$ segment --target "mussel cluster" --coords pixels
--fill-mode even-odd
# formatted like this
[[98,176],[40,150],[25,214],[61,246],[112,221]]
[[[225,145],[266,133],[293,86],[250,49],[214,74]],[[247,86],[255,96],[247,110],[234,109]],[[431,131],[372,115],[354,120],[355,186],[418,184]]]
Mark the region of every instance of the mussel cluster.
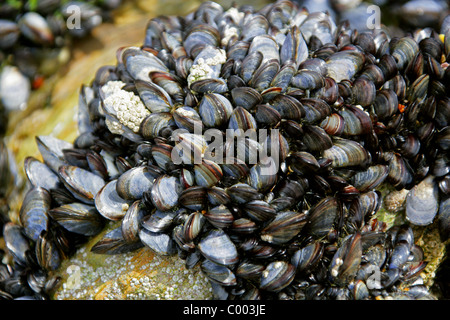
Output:
[[432,28],[439,30],[442,21],[449,13],[450,8],[448,2],[444,0],[371,0],[366,1],[358,0],[322,0],[318,1],[312,0],[296,0],[300,5],[306,7],[310,12],[319,11],[328,12],[337,21],[343,21],[348,20],[353,28],[363,31],[368,31],[370,24],[374,22],[374,13],[380,9],[380,21],[387,26],[392,26],[394,31],[421,28]]
[[[335,21],[326,12],[309,13],[291,1],[280,0],[257,11],[249,6],[225,8],[214,2],[205,2],[194,12],[184,17],[160,16],[149,21],[142,47],[119,48],[116,66],[101,66],[90,86],[81,86],[78,119],[79,135],[73,144],[47,135],[36,138],[43,162],[29,156],[24,163],[30,187],[20,211],[20,225],[6,223],[4,230],[5,242],[16,267],[4,266],[0,283],[3,297],[45,297],[56,282],[51,276],[63,260],[93,235],[101,233],[107,220],[120,222],[91,248],[98,254],[119,254],[146,247],[162,255],[178,254],[189,269],[198,265],[210,281],[217,299],[433,299],[420,274],[427,265],[422,249],[415,243],[412,225],[428,225],[438,218],[443,241],[449,236],[449,137],[450,29],[448,23],[443,37],[428,28],[398,39],[379,29],[361,33]],[[378,188],[386,183],[398,190],[408,188],[405,223],[390,227],[375,218],[384,200]],[[215,138],[225,137],[230,130],[238,134],[212,150],[211,129]],[[249,133],[263,131],[271,132],[263,139]],[[213,161],[223,153],[228,161]],[[278,162],[277,171],[266,168]]]
[[[7,112],[25,107],[30,95],[31,90],[39,88],[45,78],[55,73],[68,59],[67,49],[74,38],[79,38],[88,35],[92,29],[106,20],[111,19],[110,14],[111,10],[119,6],[122,0],[79,1],[43,0],[35,1],[29,0],[25,1],[7,0],[0,3],[0,97],[2,114],[7,120]],[[6,130],[3,126],[7,121],[2,121],[1,131]]]

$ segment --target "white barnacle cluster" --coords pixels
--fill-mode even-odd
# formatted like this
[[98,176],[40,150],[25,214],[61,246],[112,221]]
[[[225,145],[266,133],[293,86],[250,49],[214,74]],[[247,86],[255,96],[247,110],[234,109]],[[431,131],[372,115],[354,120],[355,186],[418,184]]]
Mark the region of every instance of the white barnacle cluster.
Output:
[[221,49],[218,49],[216,55],[210,58],[204,59],[205,58],[200,58],[194,63],[190,69],[189,74],[187,81],[189,86],[194,82],[208,78],[211,78],[215,71],[213,70],[212,66],[220,65],[225,63],[227,59],[225,50]]
[[140,97],[131,92],[122,89],[125,83],[118,81],[108,81],[102,88],[102,90],[105,95],[104,103],[112,107],[114,111],[114,115],[118,121],[107,118],[105,122],[108,128],[112,133],[119,134],[123,133],[122,125],[124,125],[135,133],[138,133],[140,125],[144,118],[150,114],[150,112],[141,101]]
[[[226,24],[222,27],[224,27],[224,33],[221,41],[221,45],[225,47],[227,46],[230,39],[234,36],[240,37],[239,36],[239,28],[238,28],[231,24]],[[238,25],[242,20],[245,16],[245,12],[241,12],[237,9],[238,8],[232,7],[224,13],[224,21],[227,17],[228,18],[232,20]]]

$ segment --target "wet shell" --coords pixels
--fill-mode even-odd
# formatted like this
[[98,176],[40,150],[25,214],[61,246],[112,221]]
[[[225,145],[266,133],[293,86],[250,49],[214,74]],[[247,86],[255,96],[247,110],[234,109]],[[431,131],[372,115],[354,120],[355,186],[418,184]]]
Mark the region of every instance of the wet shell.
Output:
[[189,188],[182,191],[179,197],[179,203],[183,206],[189,209],[197,211],[197,210],[201,210],[205,208],[207,203],[207,188],[199,186],[194,186]]
[[275,219],[270,222],[266,227],[261,230],[261,239],[270,243],[277,244],[283,244],[289,241],[298,234],[299,234],[303,227],[307,223],[306,214],[290,211],[285,212],[277,213]]
[[107,254],[111,255],[131,252],[143,247],[143,243],[138,241],[130,243],[124,240],[122,233],[122,227],[117,227],[104,235],[102,239],[101,239],[91,248],[91,252],[99,254]]
[[98,211],[101,215],[107,219],[112,220],[118,220],[122,219],[125,215],[132,201],[121,198],[117,192],[117,186],[118,180],[112,180],[103,187],[98,193],[95,198],[95,206]]
[[66,229],[72,232],[85,235],[86,236],[92,236],[97,234],[104,228],[104,221],[94,206],[81,203],[71,203],[49,210],[49,216],[56,221]]
[[391,54],[393,58],[397,61],[397,66],[400,71],[408,65],[408,64],[414,57],[419,50],[419,47],[413,38],[405,37],[400,39],[395,43],[391,49]]
[[244,209],[245,213],[250,219],[254,221],[259,222],[271,221],[276,215],[276,211],[271,205],[264,201],[260,200],[255,200],[249,202],[244,205]]
[[175,122],[179,128],[185,129],[190,132],[194,132],[196,125],[198,129],[203,130],[203,124],[199,115],[196,110],[192,108],[187,106],[182,107],[178,108],[174,111],[173,116]]
[[147,229],[149,231],[157,233],[160,232],[165,232],[169,230],[174,222],[174,220],[178,213],[175,211],[168,211],[164,212],[157,210],[155,212],[142,218],[141,224],[143,228]]
[[224,205],[221,205],[216,207],[212,208],[203,214],[205,217],[214,227],[219,228],[225,228],[231,226],[234,220],[234,218],[232,214],[228,208]]
[[49,219],[48,218],[48,211],[50,210],[51,202],[51,194],[46,190],[39,187],[34,187],[27,192],[23,201],[23,204],[19,213],[20,221],[24,229],[26,236],[33,241],[37,241],[42,231],[48,230]]
[[293,281],[295,274],[295,267],[289,263],[282,261],[274,261],[268,265],[261,275],[260,284],[260,288],[263,290],[272,291],[276,292],[280,291],[289,285]]
[[182,191],[182,187],[178,180],[174,177],[165,175],[162,175],[156,179],[151,190],[151,200],[153,204],[158,210],[165,211],[169,210],[176,206],[178,202],[179,197]]
[[220,229],[213,229],[205,235],[205,237],[198,242],[198,248],[204,257],[211,261],[221,265],[226,266],[234,265],[238,260],[238,255],[237,250],[235,246],[226,233]]
[[151,249],[158,254],[165,256],[169,255],[173,255],[176,251],[175,243],[170,236],[164,233],[154,233],[149,231],[145,229],[141,229],[139,232],[139,237],[143,244]]
[[196,164],[194,167],[195,180],[197,185],[205,187],[211,187],[216,184],[220,181],[223,175],[220,165],[212,161],[208,160],[203,160],[201,164]]
[[204,274],[211,280],[223,286],[232,286],[236,285],[237,281],[235,274],[231,270],[225,266],[220,265],[209,260],[205,259],[201,265],[201,269]]
[[342,214],[342,205],[340,200],[334,197],[326,197],[321,200],[312,208],[310,210],[307,217],[308,221],[305,227],[307,229],[306,232],[312,236],[317,239],[327,236],[333,229],[336,221]]
[[220,127],[227,123],[233,112],[233,108],[229,100],[223,96],[219,94],[215,93],[206,93],[203,97],[199,105],[199,113],[202,119],[204,125],[208,127]]
[[439,208],[438,197],[438,188],[433,176],[430,176],[411,189],[406,198],[406,217],[413,224],[421,226],[431,224],[437,213]]
[[260,93],[256,90],[250,87],[238,87],[231,90],[231,95],[235,104],[235,106],[244,108],[247,110],[252,110],[254,107],[262,102],[262,97]]
[[324,245],[320,242],[314,242],[299,250],[295,252],[292,257],[291,262],[296,268],[296,273],[301,273],[311,271],[319,262],[322,257],[324,250]]
[[339,168],[337,167],[358,166],[356,165],[364,166],[370,162],[371,157],[367,150],[363,146],[356,142],[352,140],[342,139],[335,138],[333,142],[334,143],[332,147],[324,151],[323,156],[324,158],[332,160],[332,167]]
[[142,204],[141,200],[137,200],[130,205],[125,215],[122,220],[121,225],[123,237],[125,241],[130,242],[134,242],[139,241],[139,231],[141,227],[141,223],[143,219],[147,214],[146,208]]
[[32,157],[27,157],[24,162],[24,167],[26,175],[31,184],[36,187],[41,187],[49,191],[52,189],[56,189],[60,184],[59,178],[47,165]]
[[117,181],[117,192],[121,198],[128,200],[134,200],[141,199],[144,192],[150,189],[153,185],[153,181],[155,180],[155,176],[149,171],[147,167],[138,167],[129,170],[120,176]]

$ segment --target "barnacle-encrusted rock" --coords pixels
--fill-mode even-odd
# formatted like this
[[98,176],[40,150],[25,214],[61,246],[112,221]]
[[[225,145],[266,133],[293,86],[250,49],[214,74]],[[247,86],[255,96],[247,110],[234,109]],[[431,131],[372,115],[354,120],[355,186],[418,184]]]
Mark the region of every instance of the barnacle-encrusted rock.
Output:
[[62,284],[54,293],[51,298],[61,300],[179,300],[204,300],[212,298],[211,288],[206,277],[201,273],[199,267],[188,270],[182,261],[175,256],[169,257],[163,257],[156,254],[148,248],[143,248],[135,252],[119,255],[99,255],[90,252],[90,248],[96,241],[90,243],[78,250],[77,254],[62,264],[57,275],[62,277]]

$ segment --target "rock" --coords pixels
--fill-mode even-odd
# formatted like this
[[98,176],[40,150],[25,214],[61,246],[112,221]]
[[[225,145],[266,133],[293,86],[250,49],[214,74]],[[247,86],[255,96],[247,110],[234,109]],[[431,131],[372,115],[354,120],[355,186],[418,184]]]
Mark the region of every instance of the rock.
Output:
[[130,253],[117,255],[102,255],[89,252],[91,248],[101,236],[97,236],[86,245],[77,251],[76,255],[63,263],[56,275],[62,278],[62,283],[51,298],[57,300],[142,300],[171,300],[175,299],[192,300],[206,300],[212,298],[212,292],[208,279],[203,275],[198,266],[189,270],[185,269],[184,261],[177,256],[163,257],[156,254],[146,247]]

